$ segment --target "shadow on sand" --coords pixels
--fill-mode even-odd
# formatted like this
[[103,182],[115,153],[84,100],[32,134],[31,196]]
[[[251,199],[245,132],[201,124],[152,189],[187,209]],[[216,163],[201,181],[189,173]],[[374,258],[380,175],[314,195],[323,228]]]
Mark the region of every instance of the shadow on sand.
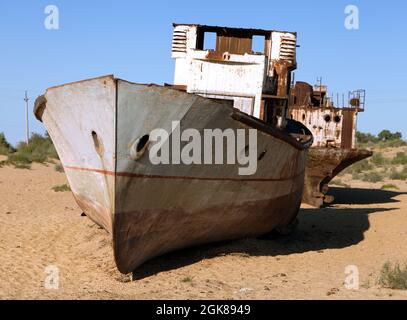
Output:
[[[195,263],[202,260],[230,254],[246,256],[273,256],[284,255],[329,249],[339,249],[358,244],[364,239],[364,232],[368,230],[370,226],[368,217],[370,213],[385,212],[392,208],[325,208],[323,209],[301,209],[299,216],[299,226],[291,235],[278,237],[265,237],[258,239],[247,239],[210,244],[176,251],[154,259],[147,262],[136,270],[132,276],[137,280],[163,271],[175,269]],[[379,190],[349,189],[332,188],[338,203],[358,204],[385,203],[398,202],[392,198],[401,193]]]
[[333,204],[378,204],[395,203],[400,201],[393,198],[407,193],[403,192],[390,191],[377,189],[370,189],[348,188],[340,188],[330,187],[328,194],[334,196],[335,199]]

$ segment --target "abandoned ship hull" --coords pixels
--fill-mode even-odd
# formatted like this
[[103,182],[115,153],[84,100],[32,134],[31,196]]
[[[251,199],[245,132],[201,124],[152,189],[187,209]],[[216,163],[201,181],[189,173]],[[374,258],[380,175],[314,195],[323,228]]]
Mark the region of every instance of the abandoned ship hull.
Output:
[[303,202],[312,206],[319,208],[326,204],[332,203],[334,200],[333,196],[326,195],[329,189],[328,185],[331,180],[343,170],[355,163],[371,156],[372,152],[367,150],[334,148],[312,147],[309,151],[307,162],[303,198]]
[[[203,243],[265,234],[280,226],[285,226],[294,220],[298,212],[302,196],[307,150],[312,143],[312,137],[302,142],[230,107],[228,101],[221,102],[159,86],[134,84],[108,76],[64,85],[48,89],[44,97],[36,101],[35,115],[43,121],[54,143],[63,165],[72,191],[78,204],[91,219],[106,229],[112,235],[115,260],[119,271],[126,273],[132,271],[148,259],[173,250]],[[145,147],[137,148],[138,156],[134,157],[134,144],[158,127],[170,132],[169,141],[174,134],[171,121],[180,121],[180,131],[193,128],[201,132],[205,129],[257,129],[257,172],[249,176],[238,175],[239,164],[205,164],[152,164],[148,152],[153,144],[145,141]],[[303,126],[297,123],[290,122],[294,126]]]

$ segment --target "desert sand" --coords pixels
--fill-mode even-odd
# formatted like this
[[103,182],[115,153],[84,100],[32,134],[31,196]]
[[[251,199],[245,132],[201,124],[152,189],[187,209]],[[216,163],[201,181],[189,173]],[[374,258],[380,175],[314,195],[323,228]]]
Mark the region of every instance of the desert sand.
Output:
[[[7,166],[0,169],[0,299],[403,299],[407,298],[407,292],[380,288],[377,284],[377,277],[384,262],[407,262],[407,182],[398,182],[399,191],[389,191],[379,190],[383,183],[375,184],[347,181],[352,188],[332,188],[331,193],[337,197],[332,207],[318,210],[303,206],[299,216],[300,225],[292,235],[278,238],[256,239],[246,239],[196,247],[168,254],[146,263],[131,275],[121,275],[115,268],[109,235],[83,215],[70,192],[54,192],[51,187],[67,183],[65,175],[55,171],[53,165],[34,164],[31,170],[17,169]],[[359,272],[359,290],[350,290],[344,287],[345,269],[349,265],[357,265]],[[46,289],[46,268],[51,265],[59,269],[59,289]]]

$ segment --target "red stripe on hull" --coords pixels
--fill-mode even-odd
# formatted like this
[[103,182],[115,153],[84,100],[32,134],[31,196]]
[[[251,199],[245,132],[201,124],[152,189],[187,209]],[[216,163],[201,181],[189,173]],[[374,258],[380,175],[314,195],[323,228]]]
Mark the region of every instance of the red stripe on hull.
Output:
[[256,178],[248,179],[240,178],[242,179],[236,178],[226,178],[204,177],[178,176],[149,175],[143,174],[139,174],[127,172],[117,172],[99,169],[78,167],[72,166],[67,166],[64,168],[72,170],[85,171],[98,173],[106,175],[126,177],[135,178],[141,178],[164,179],[187,180],[193,180],[216,181],[228,181],[251,182],[259,182],[282,181],[287,181],[292,180],[304,174],[304,171],[302,171],[296,175],[286,178],[278,178],[280,179],[272,178]]

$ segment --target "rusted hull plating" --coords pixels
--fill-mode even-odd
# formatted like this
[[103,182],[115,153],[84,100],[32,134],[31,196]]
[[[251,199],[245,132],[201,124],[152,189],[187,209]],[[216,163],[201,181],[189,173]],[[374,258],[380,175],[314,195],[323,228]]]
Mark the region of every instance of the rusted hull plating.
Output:
[[[312,143],[312,137],[307,143],[300,143],[287,133],[273,134],[273,130],[264,130],[262,122],[241,114],[226,102],[219,102],[171,89],[158,86],[137,85],[108,76],[48,89],[45,96],[35,108],[36,114],[44,123],[56,147],[76,201],[89,217],[112,234],[115,260],[119,270],[124,273],[132,271],[148,259],[176,249],[210,242],[265,234],[277,227],[289,225],[295,218],[301,202],[307,150]],[[134,140],[159,127],[171,132],[171,121],[181,121],[181,129],[194,128],[201,132],[204,128],[239,129],[258,128],[258,150],[260,154],[256,172],[253,176],[238,176],[238,165],[152,165],[147,154],[135,160],[129,156],[129,148]]]
[[342,171],[351,165],[359,161],[367,158],[371,156],[373,152],[366,150],[333,148],[316,147],[312,147],[309,151],[306,168],[305,183],[303,197],[303,202],[318,208],[326,204],[332,203],[334,199],[333,196],[327,196],[329,182]]

